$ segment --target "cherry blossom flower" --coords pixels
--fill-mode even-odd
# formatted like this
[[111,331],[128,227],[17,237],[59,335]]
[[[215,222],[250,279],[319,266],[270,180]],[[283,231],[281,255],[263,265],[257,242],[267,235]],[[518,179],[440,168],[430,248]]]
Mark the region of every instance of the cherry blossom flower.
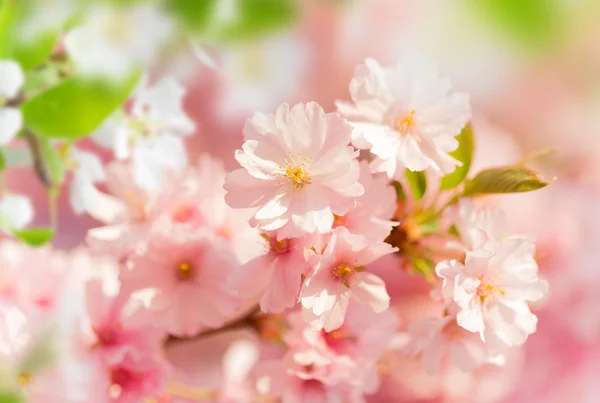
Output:
[[143,86],[135,98],[130,112],[124,119],[120,120],[115,116],[108,119],[105,123],[92,137],[100,144],[113,149],[117,160],[126,160],[131,159],[133,164],[135,183],[147,190],[157,190],[163,182],[166,170],[182,171],[187,166],[187,156],[182,138],[189,135],[195,130],[195,125],[184,112],[182,104],[185,91],[173,77],[168,76],[163,78],[151,87]]
[[236,158],[243,168],[229,174],[225,183],[227,203],[234,208],[256,208],[251,224],[265,231],[278,230],[278,237],[287,238],[315,232],[327,233],[334,223],[334,214],[343,215],[355,206],[355,198],[363,194],[364,190],[359,181],[359,167],[354,149],[350,145],[351,127],[336,114],[326,114],[318,104],[312,102],[307,104],[298,104],[291,108],[286,104],[280,106],[275,115],[258,113],[246,123],[244,130],[246,140],[242,150],[236,151]]
[[103,206],[100,192],[96,187],[94,183],[103,182],[105,178],[104,168],[101,161],[98,156],[93,153],[78,149],[72,146],[68,146],[66,153],[66,166],[72,171],[73,175],[70,185],[70,202],[74,212],[78,214],[100,210]]
[[223,359],[223,380],[218,395],[218,401],[225,403],[241,403],[245,402],[250,403],[256,400],[255,391],[249,379],[250,372],[259,360],[259,353],[258,346],[254,342],[247,340],[241,339],[233,342],[225,352]]
[[261,110],[272,110],[283,101],[292,98],[301,91],[300,83],[310,63],[308,49],[302,39],[292,35],[278,35],[273,37],[263,38],[227,49],[223,52],[218,68],[224,79],[223,92],[219,101],[221,112],[224,116],[239,115]]
[[34,211],[31,202],[26,196],[12,193],[5,193],[0,201],[0,230],[9,234],[16,230],[22,229],[29,225],[33,221]]
[[21,129],[23,125],[23,119],[20,110],[9,103],[13,100],[18,96],[24,83],[25,79],[23,72],[19,64],[12,60],[0,60],[0,146],[7,145],[17,134]]
[[105,76],[116,79],[124,79],[133,69],[151,61],[158,49],[168,37],[172,29],[170,22],[156,6],[151,4],[136,4],[128,7],[94,6],[88,11],[82,24],[70,30],[65,39],[65,47],[81,73],[91,76]]
[[82,326],[85,330],[86,341],[90,347],[100,358],[105,365],[116,366],[131,358],[136,361],[159,355],[164,337],[166,336],[165,332],[149,323],[142,326],[130,320],[131,310],[127,305],[129,294],[122,292],[118,276],[118,267],[112,259],[100,259],[96,257],[94,263],[97,267],[95,275],[86,282],[85,289],[86,293],[85,300],[86,314],[82,321]]
[[455,315],[449,314],[443,317],[425,317],[416,320],[409,328],[410,341],[403,349],[409,355],[421,354],[421,364],[424,371],[429,375],[433,376],[438,374],[443,363],[448,360],[455,366],[465,372],[472,372],[483,364],[490,363],[498,365],[504,365],[504,356],[498,353],[494,354],[490,347],[484,343],[478,335],[458,326]]
[[440,77],[432,67],[420,62],[403,62],[391,67],[384,67],[372,59],[367,59],[364,65],[358,66],[349,88],[354,104],[338,101],[337,106],[341,114],[352,120],[354,129],[353,144],[359,148],[369,149],[377,157],[372,163],[372,169],[376,172],[384,172],[391,178],[399,178],[407,167],[410,171],[422,171],[428,168],[440,175],[451,173],[460,163],[448,154],[458,148],[458,142],[455,138],[470,119],[471,113],[467,95],[451,92],[451,84]]
[[327,246],[314,269],[313,273],[307,278],[301,293],[301,300],[304,318],[318,329],[323,329],[328,332],[339,328],[343,323],[351,298],[355,298],[376,313],[385,311],[389,306],[390,299],[382,279],[375,275],[366,271],[365,266],[379,258],[398,250],[387,243],[370,241],[363,237],[351,234],[345,227],[339,227],[334,230]]
[[351,233],[365,236],[370,239],[383,240],[390,234],[392,228],[398,224],[390,220],[393,216],[397,207],[396,196],[396,191],[385,175],[378,174],[372,175],[369,169],[368,162],[363,160],[360,164],[361,168],[360,182],[365,189],[365,193],[357,199],[357,204],[354,209],[342,216],[335,216],[334,221],[334,227],[345,226]]
[[139,300],[142,305],[138,320],[154,323],[170,333],[177,335],[195,335],[203,326],[218,327],[238,308],[239,298],[227,285],[227,277],[238,264],[225,242],[217,238],[206,230],[200,229],[193,233],[171,227],[154,229],[149,242],[131,258],[127,269],[122,275],[123,288],[133,293],[132,298]]
[[547,282],[538,279],[538,268],[534,258],[535,245],[532,238],[514,236],[505,238],[500,241],[489,239],[480,248],[467,252],[466,260],[464,265],[454,261],[445,261],[438,264],[435,272],[443,279],[442,294],[447,296],[452,295],[452,299],[458,306],[457,321],[458,325],[472,332],[480,333],[482,341],[494,343],[502,343],[508,346],[515,346],[523,344],[529,335],[535,332],[538,318],[530,311],[527,302],[540,300],[547,292]]
[[301,277],[310,267],[306,257],[305,244],[305,238],[296,238],[277,240],[276,233],[263,233],[265,254],[251,261],[234,271],[229,278],[230,286],[239,292],[242,297],[249,298],[260,295],[260,307],[263,312],[272,313],[281,313],[287,308],[293,307],[297,302],[302,281]]

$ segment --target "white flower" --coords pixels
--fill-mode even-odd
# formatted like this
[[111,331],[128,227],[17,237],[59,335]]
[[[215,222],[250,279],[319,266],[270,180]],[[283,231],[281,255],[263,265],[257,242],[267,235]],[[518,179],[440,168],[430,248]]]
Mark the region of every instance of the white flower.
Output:
[[95,183],[104,181],[105,177],[103,166],[99,158],[94,154],[90,152],[79,150],[70,146],[67,156],[67,166],[73,171],[73,177],[70,186],[70,202],[75,213],[80,214],[97,210],[101,204],[102,196],[101,192],[95,187]]
[[91,9],[84,24],[75,28],[69,32],[65,39],[65,45],[68,52],[75,62],[79,71],[86,75],[97,76],[106,76],[117,79],[123,78],[134,68],[151,61],[157,50],[167,38],[171,31],[171,23],[161,12],[158,8],[150,4],[137,4],[127,8],[119,7],[98,6]]
[[98,143],[112,148],[118,161],[131,159],[133,163],[135,183],[147,190],[155,190],[159,188],[163,181],[165,170],[182,171],[187,165],[187,157],[184,144],[183,137],[191,134],[195,129],[195,124],[184,112],[182,103],[185,91],[173,77],[167,76],[162,79],[152,87],[142,89],[135,99],[130,113],[121,121],[114,117],[108,120],[93,136]]
[[537,318],[530,310],[527,302],[540,300],[548,291],[547,283],[538,278],[538,267],[534,259],[535,243],[530,237],[512,236],[499,241],[490,239],[477,249],[467,252],[465,266],[453,260],[441,262],[436,268],[436,273],[443,278],[442,295],[458,304],[457,322],[460,326],[472,332],[480,334],[482,340],[493,345],[517,346],[523,344],[529,335],[536,331]]
[[19,64],[11,60],[0,60],[0,146],[8,144],[16,135],[22,127],[23,121],[21,113],[19,109],[14,107],[8,106],[9,101],[18,95],[24,83],[24,75]]
[[34,213],[33,207],[29,199],[24,196],[16,194],[5,194],[0,200],[0,230],[9,234],[16,230],[22,229],[29,225],[33,219]]
[[458,142],[455,138],[471,117],[471,113],[467,94],[451,93],[451,84],[446,80],[442,79],[434,69],[423,63],[400,63],[392,67],[383,67],[374,59],[367,59],[364,65],[358,66],[350,86],[350,91],[354,104],[337,101],[338,111],[353,121],[353,142],[356,147],[368,149],[377,157],[372,164],[372,169],[376,172],[386,172],[389,178],[398,178],[406,168],[412,171],[421,171],[430,169],[440,175],[451,173],[460,163],[448,154],[458,148]]
[[226,116],[251,113],[257,111],[271,111],[285,100],[295,97],[300,92],[303,75],[307,70],[309,63],[309,56],[307,48],[300,40],[291,36],[277,36],[232,48],[224,52],[219,67],[224,79],[223,93],[220,102],[221,112]]

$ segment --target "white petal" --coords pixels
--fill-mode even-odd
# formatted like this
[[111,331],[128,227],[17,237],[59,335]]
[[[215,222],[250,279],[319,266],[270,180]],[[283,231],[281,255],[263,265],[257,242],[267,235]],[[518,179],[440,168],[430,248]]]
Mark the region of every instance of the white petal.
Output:
[[0,145],[5,145],[9,143],[17,134],[21,130],[23,122],[21,113],[19,109],[13,108],[0,108]]
[[0,98],[12,98],[16,96],[24,84],[24,75],[19,64],[11,60],[0,60]]
[[32,221],[34,213],[33,207],[29,199],[25,196],[14,194],[6,194],[0,202],[0,225],[9,231],[15,229],[21,229],[27,226]]

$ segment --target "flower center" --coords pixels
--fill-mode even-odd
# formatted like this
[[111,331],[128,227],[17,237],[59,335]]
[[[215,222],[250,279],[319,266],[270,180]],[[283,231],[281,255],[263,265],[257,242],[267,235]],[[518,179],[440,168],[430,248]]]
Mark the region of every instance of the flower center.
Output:
[[406,114],[396,117],[393,122],[393,126],[402,136],[412,133],[416,125],[415,119],[414,114],[415,116],[415,109]]
[[193,276],[194,272],[194,267],[190,264],[185,262],[178,264],[177,270],[177,274],[179,279],[184,280],[188,280]]
[[357,338],[345,329],[339,328],[341,329],[334,330],[330,332],[326,332],[322,329],[322,337],[325,342],[330,348],[338,353],[343,354],[347,347],[351,344],[356,342]]
[[489,300],[493,300],[501,296],[505,295],[505,291],[500,288],[495,286],[489,282],[482,281],[477,290],[477,294],[482,304]]
[[32,375],[30,372],[24,371],[19,374],[17,378],[17,382],[21,388],[25,388],[26,387],[30,384],[32,379]]
[[[312,157],[306,158],[302,158],[300,153],[294,154],[290,152],[288,156],[284,160],[286,165],[284,173],[279,175],[284,177],[286,181],[293,185],[294,190],[298,190],[307,184],[312,184],[311,179],[307,167],[312,160]],[[280,169],[284,169],[281,165]]]

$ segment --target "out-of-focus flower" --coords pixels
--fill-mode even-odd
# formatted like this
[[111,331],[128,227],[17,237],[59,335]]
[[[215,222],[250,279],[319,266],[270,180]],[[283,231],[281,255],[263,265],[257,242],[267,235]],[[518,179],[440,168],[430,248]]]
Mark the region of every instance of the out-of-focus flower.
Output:
[[472,116],[467,94],[451,92],[450,82],[441,78],[433,68],[423,63],[411,62],[403,62],[391,67],[383,67],[374,59],[367,59],[364,65],[358,66],[350,86],[350,91],[354,104],[338,101],[337,104],[339,112],[353,121],[353,144],[359,148],[369,149],[377,157],[372,163],[372,169],[376,172],[386,172],[389,178],[398,178],[406,167],[412,171],[422,171],[428,168],[441,175],[452,172],[460,163],[448,154],[458,148],[458,142],[455,138]]
[[113,149],[115,156],[118,160],[125,160],[132,159],[135,183],[147,190],[157,190],[163,182],[166,170],[182,171],[187,166],[187,154],[184,146],[183,137],[190,135],[195,130],[195,125],[185,113],[182,105],[185,89],[172,77],[166,76],[151,87],[144,86],[134,99],[132,108],[125,118],[121,120],[115,116],[111,118],[93,135],[95,140],[100,144]]
[[9,102],[17,96],[23,85],[25,78],[20,66],[17,62],[10,60],[0,60],[0,146],[7,145],[17,134],[21,130],[23,123],[23,119],[20,111],[17,107],[10,106]]
[[95,187],[95,183],[104,181],[105,177],[104,169],[101,161],[98,156],[91,152],[83,151],[69,145],[66,156],[66,164],[73,174],[73,178],[70,184],[70,201],[75,213],[78,214],[100,210],[103,206],[101,202],[101,195],[99,190]]
[[531,238],[514,236],[498,241],[490,238],[477,249],[467,252],[465,266],[453,260],[441,262],[436,268],[436,273],[443,278],[442,295],[452,295],[452,300],[458,305],[457,324],[471,332],[480,333],[482,340],[493,345],[517,346],[523,344],[529,335],[535,332],[538,318],[530,311],[527,302],[540,300],[547,293],[547,282],[538,279],[538,268],[534,258],[535,244]]
[[259,352],[258,347],[255,343],[248,340],[241,339],[233,342],[226,351],[223,358],[223,378],[220,389],[218,393],[218,401],[224,403],[250,403],[256,400],[254,387],[248,380],[251,371],[256,364],[259,358]]
[[325,233],[331,229],[334,221],[334,214],[343,215],[355,206],[355,198],[363,194],[364,190],[359,181],[359,165],[356,160],[357,154],[349,144],[351,136],[351,127],[337,114],[326,114],[318,104],[312,102],[307,104],[298,104],[291,108],[286,104],[279,107],[275,115],[258,113],[245,125],[244,132],[246,140],[242,150],[236,151],[236,158],[243,168],[230,173],[226,180],[226,201],[232,208],[257,208],[250,223],[265,231],[278,230],[278,238],[286,238],[314,232]]
[[218,67],[223,77],[224,83],[223,92],[219,101],[223,116],[240,115],[248,115],[256,111],[271,111],[284,101],[296,97],[301,89],[301,84],[309,64],[308,50],[298,37],[290,35],[279,35],[267,38],[262,38],[256,42],[243,44],[224,51]]
[[369,241],[365,237],[351,234],[345,227],[338,227],[333,231],[330,241],[315,267],[314,272],[307,279],[301,293],[301,300],[304,318],[315,327],[329,332],[338,328],[343,324],[350,299],[355,298],[376,313],[382,312],[388,308],[390,299],[383,280],[374,274],[367,272],[364,266],[380,258],[397,250],[390,245],[380,241]]
[[403,349],[409,355],[421,354],[421,363],[423,371],[432,376],[437,375],[440,371],[443,362],[449,359],[452,364],[464,372],[471,372],[486,363],[492,363],[500,365],[504,363],[504,357],[500,354],[492,355],[489,348],[478,335],[458,326],[455,315],[449,314],[444,317],[427,317],[419,319],[409,327],[410,342]]
[[361,167],[360,182],[365,189],[365,193],[357,199],[357,204],[355,208],[343,216],[335,216],[334,221],[334,227],[345,226],[351,233],[365,236],[370,239],[383,240],[388,236],[393,227],[399,224],[389,220],[392,218],[397,207],[396,196],[396,190],[389,182],[388,178],[382,174],[371,175],[368,162],[364,160],[360,162]]
[[158,49],[168,37],[172,29],[170,21],[154,4],[137,4],[126,7],[94,6],[89,10],[83,24],[72,29],[65,38],[66,49],[81,73],[92,76],[105,76],[116,79],[121,79],[125,77],[135,68],[150,62]]
[[5,193],[0,200],[0,230],[9,234],[16,230],[23,229],[32,222],[34,214],[33,206],[28,198],[22,195]]
[[156,229],[146,244],[131,257],[127,269],[122,274],[123,287],[129,292],[133,292],[133,298],[139,300],[142,305],[139,315],[139,320],[154,323],[170,333],[177,335],[195,335],[203,326],[218,327],[239,307],[239,296],[227,286],[227,278],[238,262],[224,241],[214,236],[206,228],[191,233],[184,229],[168,226]]

